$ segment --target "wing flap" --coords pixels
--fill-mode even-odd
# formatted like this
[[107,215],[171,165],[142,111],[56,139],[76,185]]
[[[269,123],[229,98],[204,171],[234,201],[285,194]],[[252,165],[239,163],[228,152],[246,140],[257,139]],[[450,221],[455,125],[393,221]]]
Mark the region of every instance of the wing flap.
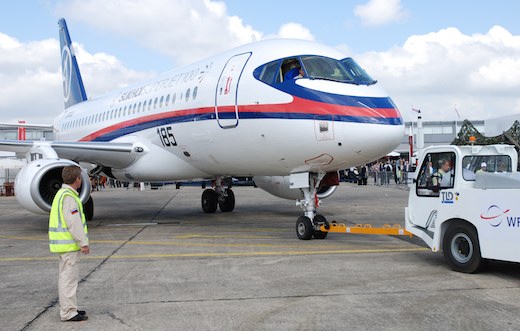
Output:
[[59,157],[79,162],[85,162],[118,169],[127,167],[143,154],[145,148],[134,143],[89,142],[49,142],[29,141],[7,140],[0,140],[0,151],[16,152],[18,155],[30,153],[32,149],[36,150],[43,145],[47,146],[53,149]]
[[78,162],[86,162],[113,168],[125,168],[135,161],[138,157],[137,153],[141,153],[144,149],[141,147],[136,147],[134,143],[121,143],[99,142],[54,142],[50,144],[60,157],[72,160]]

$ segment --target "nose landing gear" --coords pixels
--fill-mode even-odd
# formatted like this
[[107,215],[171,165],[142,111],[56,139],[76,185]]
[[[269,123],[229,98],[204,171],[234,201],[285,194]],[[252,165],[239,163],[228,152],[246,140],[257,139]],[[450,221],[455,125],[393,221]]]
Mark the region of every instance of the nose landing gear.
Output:
[[326,173],[309,173],[308,182],[307,187],[300,187],[300,189],[304,195],[304,199],[300,200],[297,200],[296,204],[302,208],[304,215],[299,217],[296,223],[296,232],[299,239],[308,240],[313,237],[316,239],[325,239],[328,233],[320,231],[320,226],[324,225],[327,230],[329,228],[329,224],[324,216],[316,214],[316,211],[319,206],[320,202],[317,196],[317,190],[322,179],[325,177]]

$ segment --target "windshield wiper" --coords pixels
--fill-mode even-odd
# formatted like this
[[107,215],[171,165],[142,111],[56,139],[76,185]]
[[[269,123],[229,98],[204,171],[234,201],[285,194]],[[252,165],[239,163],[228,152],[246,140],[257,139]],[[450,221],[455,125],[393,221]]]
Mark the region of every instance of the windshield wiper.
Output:
[[352,80],[341,80],[328,77],[318,76],[311,76],[310,79],[317,80],[324,80],[337,82],[344,83],[352,83],[358,85],[359,85],[358,83]]

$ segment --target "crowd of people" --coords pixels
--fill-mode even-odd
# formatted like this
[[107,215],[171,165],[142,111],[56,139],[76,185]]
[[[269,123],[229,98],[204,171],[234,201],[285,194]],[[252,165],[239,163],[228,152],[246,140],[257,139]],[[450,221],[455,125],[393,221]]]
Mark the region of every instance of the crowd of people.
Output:
[[[105,189],[107,186],[111,188],[119,188],[123,187],[128,189],[130,186],[130,182],[126,181],[120,181],[115,179],[107,178],[106,176],[98,175],[99,176],[90,177],[92,191],[99,191]],[[140,183],[134,183],[134,187],[138,187]]]
[[397,185],[402,184],[407,184],[408,178],[408,173],[415,171],[411,167],[408,160],[402,158],[398,158],[393,160],[389,159],[372,162],[360,167],[353,167],[344,171],[341,177],[343,181],[358,183],[360,185],[367,185],[369,178],[373,179],[373,184],[384,186],[393,183]]

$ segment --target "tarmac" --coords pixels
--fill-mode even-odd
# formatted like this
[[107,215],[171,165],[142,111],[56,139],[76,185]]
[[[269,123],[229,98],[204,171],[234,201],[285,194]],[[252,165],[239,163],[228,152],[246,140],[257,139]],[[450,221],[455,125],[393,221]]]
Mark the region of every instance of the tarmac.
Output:
[[[433,253],[416,238],[366,235],[331,234],[324,240],[303,241],[296,238],[295,223],[301,212],[293,201],[279,199],[254,187],[235,187],[236,207],[232,213],[203,214],[200,204],[201,188],[165,186],[158,190],[109,189],[93,192],[96,218],[88,224],[92,252],[80,261],[79,307],[87,311],[89,319],[83,322],[60,322],[57,299],[58,260],[48,249],[47,234],[48,217],[27,212],[11,197],[0,197],[0,330],[420,330],[520,330],[520,264],[491,262],[483,272],[473,275],[452,272],[445,264],[441,253]],[[394,187],[359,186],[343,183],[332,197],[324,200],[320,211],[327,219],[346,223],[403,224],[408,191]]]

